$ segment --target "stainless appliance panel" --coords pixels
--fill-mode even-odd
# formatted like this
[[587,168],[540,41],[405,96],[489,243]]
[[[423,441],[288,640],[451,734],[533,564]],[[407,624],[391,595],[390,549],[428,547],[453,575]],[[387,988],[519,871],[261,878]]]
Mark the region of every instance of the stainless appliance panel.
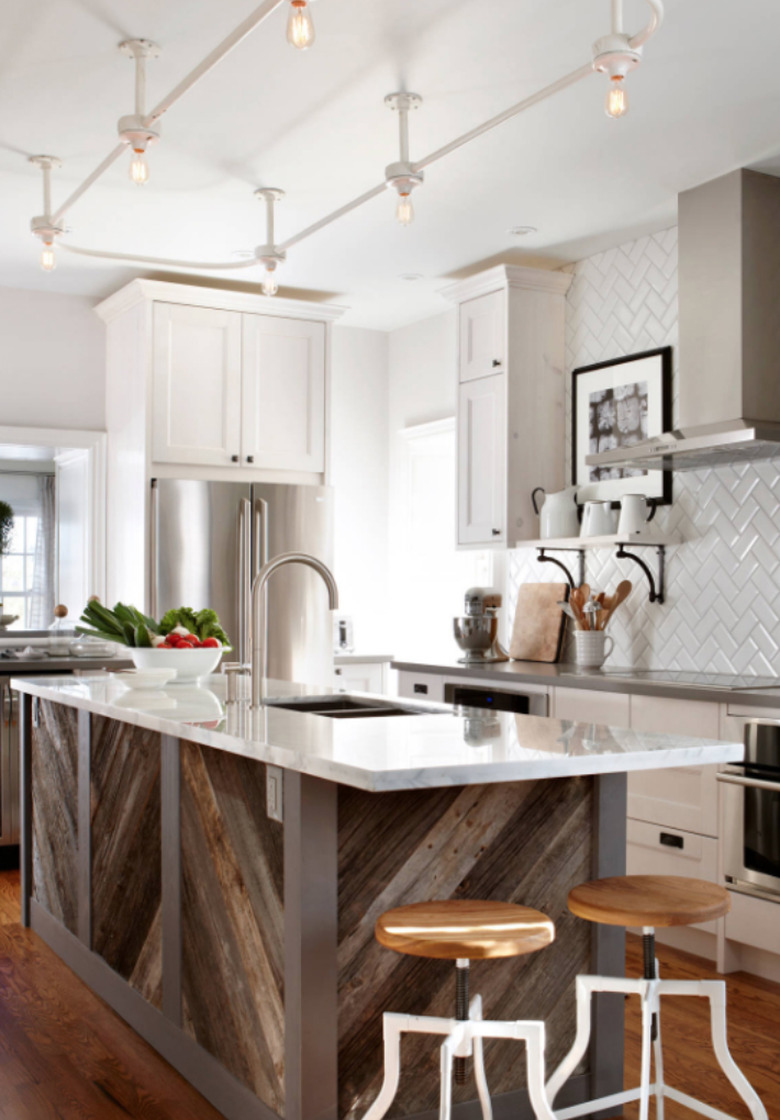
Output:
[[241,575],[240,521],[241,501],[250,499],[250,486],[243,483],[205,482],[189,480],[160,479],[152,483],[156,490],[154,538],[156,542],[156,555],[152,561],[153,600],[158,617],[171,608],[190,606],[197,610],[209,605],[216,611],[238,654],[242,632],[241,605],[245,598]]
[[18,697],[10,690],[8,678],[0,679],[0,846],[15,845],[19,843],[19,774],[18,770],[19,760]]
[[717,775],[722,789],[724,872],[729,888],[780,900],[780,721],[752,720],[745,726],[745,764],[730,767]]
[[[326,587],[316,572],[301,565],[290,565],[275,572],[268,584],[267,635],[268,677],[304,683],[330,683],[333,672],[332,627]],[[333,510],[332,489],[324,487],[254,484],[251,491],[254,515],[253,547],[254,571],[260,570],[263,548],[270,559],[284,552],[299,551],[314,555],[332,569],[333,561]]]

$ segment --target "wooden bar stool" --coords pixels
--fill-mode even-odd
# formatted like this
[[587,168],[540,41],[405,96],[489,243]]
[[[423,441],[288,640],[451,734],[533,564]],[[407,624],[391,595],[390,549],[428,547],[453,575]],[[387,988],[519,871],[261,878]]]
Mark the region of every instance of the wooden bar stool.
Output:
[[441,1050],[440,1120],[451,1120],[453,1067],[458,1085],[467,1082],[467,1059],[473,1056],[476,1086],[484,1120],[492,1120],[492,1109],[483,1060],[483,1038],[517,1039],[525,1041],[529,1097],[537,1120],[555,1120],[545,1094],[544,1078],[545,1025],[540,1021],[483,1021],[481,997],[477,994],[469,1003],[469,973],[470,961],[526,955],[552,944],[556,934],[553,922],[540,911],[502,902],[449,900],[413,904],[385,912],[377,921],[374,934],[381,945],[400,953],[424,958],[453,960],[456,965],[456,1006],[454,1019],[389,1013],[383,1015],[384,1055],[384,1080],[378,1096],[363,1119],[378,1120],[385,1116],[395,1097],[400,1079],[400,1036],[405,1033],[443,1035]]
[[[747,1105],[753,1120],[769,1120],[764,1106],[728,1051],[726,1022],[726,987],[723,981],[686,981],[660,978],[655,952],[655,928],[692,925],[720,918],[730,910],[730,898],[726,889],[705,881],[673,876],[635,876],[606,878],[582,884],[569,892],[568,907],[577,916],[594,923],[643,928],[644,977],[638,980],[597,976],[578,976],[576,984],[577,1008],[577,1032],[573,1047],[547,1084],[550,1105],[587,1050],[591,1027],[591,1000],[594,992],[640,995],[642,1015],[641,1085],[637,1088],[555,1112],[556,1120],[567,1120],[631,1101],[640,1100],[640,1120],[648,1120],[650,1096],[655,1096],[657,1120],[664,1119],[664,1100],[674,1101],[712,1120],[735,1120],[735,1118],[665,1084],[664,1080],[660,1020],[660,995],[699,996],[710,1000],[712,1042],[718,1062],[737,1093]],[[651,1083],[651,1057],[655,1058],[655,1081]]]

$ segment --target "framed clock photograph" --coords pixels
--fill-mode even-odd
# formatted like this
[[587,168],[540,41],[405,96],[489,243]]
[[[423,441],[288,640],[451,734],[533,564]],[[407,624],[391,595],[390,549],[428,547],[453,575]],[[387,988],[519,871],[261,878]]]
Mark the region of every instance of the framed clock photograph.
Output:
[[572,480],[578,488],[577,500],[579,505],[588,500],[607,500],[617,504],[625,494],[641,493],[659,504],[671,504],[672,478],[669,472],[643,469],[640,465],[600,467],[590,466],[584,461],[587,455],[633,446],[671,429],[672,347],[664,347],[575,369],[572,376]]

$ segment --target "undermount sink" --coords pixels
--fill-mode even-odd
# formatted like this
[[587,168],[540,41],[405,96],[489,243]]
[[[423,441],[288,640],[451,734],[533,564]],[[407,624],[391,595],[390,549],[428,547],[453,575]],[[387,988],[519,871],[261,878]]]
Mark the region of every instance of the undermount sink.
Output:
[[370,718],[427,714],[428,709],[381,699],[373,699],[352,696],[348,694],[339,694],[317,697],[300,697],[267,701],[267,705],[294,711],[340,719]]

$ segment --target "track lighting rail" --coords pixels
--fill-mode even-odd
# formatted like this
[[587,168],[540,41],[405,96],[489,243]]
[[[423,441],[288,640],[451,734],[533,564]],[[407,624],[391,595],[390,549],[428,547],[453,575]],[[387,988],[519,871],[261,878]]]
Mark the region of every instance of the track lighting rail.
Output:
[[[578,83],[598,69],[608,69],[601,59],[591,61],[519,102],[417,161],[408,161],[408,137],[404,113],[400,125],[401,152],[407,156],[408,167],[421,180],[424,169],[486,133],[560,92]],[[151,126],[286,0],[266,0],[229,35],[154,108],[144,117],[144,124]],[[197,262],[141,256],[131,253],[91,250],[63,244],[62,248],[77,254],[107,260],[120,260],[153,266],[208,271],[233,270],[255,266],[260,258],[253,256],[246,261],[212,262]],[[611,0],[612,36],[636,54],[635,65],[641,53],[641,48],[660,28],[664,14],[663,0],[645,0],[652,11],[648,24],[631,37],[623,33],[623,0]],[[385,192],[389,183],[387,179],[274,247],[281,258],[291,248]],[[127,149],[122,142],[106,158],[68,198],[51,217],[54,225],[59,224],[66,213]]]

